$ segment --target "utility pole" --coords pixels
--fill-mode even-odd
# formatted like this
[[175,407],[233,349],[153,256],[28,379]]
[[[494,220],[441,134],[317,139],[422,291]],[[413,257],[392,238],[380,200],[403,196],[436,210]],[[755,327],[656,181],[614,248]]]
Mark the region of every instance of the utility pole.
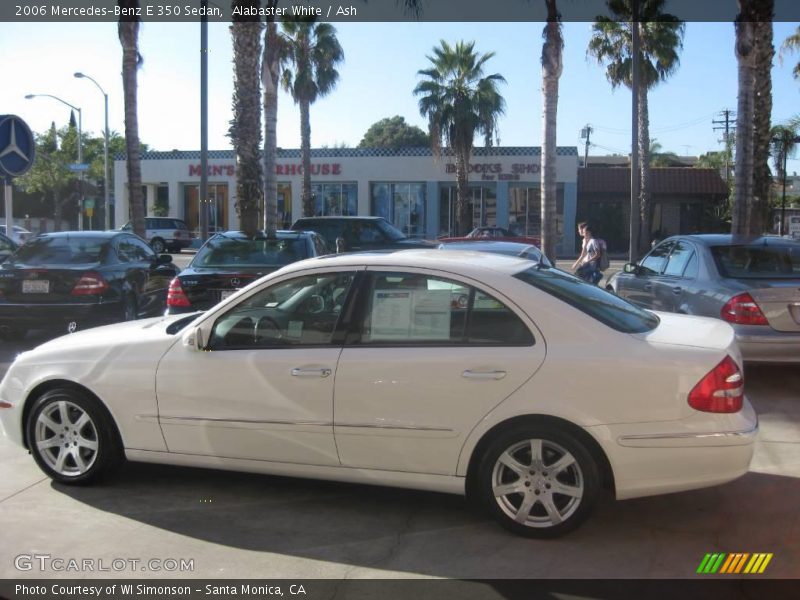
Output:
[[584,162],[583,166],[584,168],[588,167],[588,153],[590,145],[590,136],[594,129],[588,124],[581,130],[581,138],[586,140],[585,143],[585,149]]
[[730,175],[729,160],[730,136],[732,129],[734,132],[736,127],[731,124],[732,119],[736,116],[735,111],[725,109],[718,114],[724,116],[724,120],[712,120],[713,131],[724,130],[723,139],[725,146],[725,174],[726,184],[729,184]]

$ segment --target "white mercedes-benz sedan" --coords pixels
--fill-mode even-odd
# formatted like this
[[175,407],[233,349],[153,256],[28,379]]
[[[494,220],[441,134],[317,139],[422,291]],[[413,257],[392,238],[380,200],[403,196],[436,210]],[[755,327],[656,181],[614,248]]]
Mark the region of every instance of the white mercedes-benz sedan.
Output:
[[404,487],[476,496],[503,525],[524,536],[553,537],[574,529],[588,516],[603,488],[623,499],[699,488],[728,482],[747,472],[757,431],[757,416],[745,397],[741,357],[730,326],[720,320],[647,311],[561,271],[519,258],[486,253],[413,250],[382,254],[346,254],[297,262],[249,285],[206,312],[122,323],[63,336],[18,356],[0,385],[0,417],[7,436],[29,450],[45,474],[62,483],[89,483],[114,470],[122,459]]

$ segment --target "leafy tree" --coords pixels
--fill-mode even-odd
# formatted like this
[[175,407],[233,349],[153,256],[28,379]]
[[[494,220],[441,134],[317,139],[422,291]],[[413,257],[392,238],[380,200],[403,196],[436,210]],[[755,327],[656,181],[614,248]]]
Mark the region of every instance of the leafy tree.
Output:
[[[231,28],[234,58],[233,119],[230,124],[229,135],[233,144],[236,160],[237,200],[235,205],[242,231],[251,236],[259,229],[259,208],[264,194],[261,155],[260,151],[262,135],[261,123],[260,64],[261,49],[260,40],[262,25],[258,16],[234,16]],[[234,9],[243,8],[258,9],[261,0],[234,0]]]
[[[682,48],[685,25],[674,16],[664,12],[665,0],[640,0],[640,21],[637,25],[641,41],[641,65],[639,93],[636,100],[639,108],[639,119],[637,126],[639,133],[639,153],[641,158],[640,219],[638,248],[641,253],[649,248],[652,210],[650,183],[648,90],[666,79],[676,71],[679,65],[679,52]],[[632,15],[631,0],[608,0],[608,5],[614,19],[598,15],[593,26],[593,33],[587,52],[602,65],[606,65],[606,76],[613,89],[622,84],[632,89],[633,64],[631,19]]]
[[335,67],[344,60],[344,54],[337,38],[335,28],[328,23],[315,23],[307,21],[283,21],[281,25],[286,61],[281,77],[282,86],[300,107],[301,130],[301,149],[303,172],[302,190],[301,192],[304,216],[312,216],[314,212],[314,204],[311,192],[311,146],[310,105],[333,90],[338,82],[339,74]]
[[428,118],[432,149],[438,157],[441,153],[442,142],[455,153],[457,182],[457,234],[468,232],[472,225],[468,195],[468,167],[476,134],[483,134],[486,147],[490,146],[497,129],[497,120],[505,111],[505,101],[498,91],[497,84],[506,80],[499,74],[484,76],[483,71],[486,62],[494,56],[493,52],[480,55],[474,51],[474,42],[459,42],[452,46],[442,39],[439,47],[434,47],[432,56],[427,57],[432,64],[431,68],[418,71],[425,79],[415,87],[414,94],[421,96],[419,103],[420,113]]
[[780,234],[785,233],[784,226],[784,218],[786,199],[786,185],[787,169],[786,165],[788,158],[793,157],[796,151],[797,145],[800,140],[798,136],[800,132],[800,118],[796,117],[784,124],[773,127],[771,131],[771,152],[774,162],[775,170],[782,185],[782,193],[780,205],[782,209],[780,223]]
[[140,18],[136,15],[140,9],[139,0],[117,0],[117,5],[123,10],[118,25],[118,35],[122,48],[122,72],[124,99],[126,152],[126,161],[128,180],[128,190],[133,228],[133,232],[145,238],[145,211],[142,191],[139,132],[138,127],[138,69],[143,61],[138,45]]
[[408,147],[426,147],[430,145],[430,138],[423,130],[416,126],[409,125],[401,115],[388,118],[384,118],[370,126],[357,147],[364,148],[387,148],[392,149]]
[[555,0],[545,0],[547,11],[547,23],[543,32],[544,43],[541,56],[543,87],[543,130],[541,200],[541,246],[546,256],[555,259],[557,235],[556,225],[557,177],[557,139],[556,134],[559,81],[563,68],[562,56],[564,44],[560,19]]

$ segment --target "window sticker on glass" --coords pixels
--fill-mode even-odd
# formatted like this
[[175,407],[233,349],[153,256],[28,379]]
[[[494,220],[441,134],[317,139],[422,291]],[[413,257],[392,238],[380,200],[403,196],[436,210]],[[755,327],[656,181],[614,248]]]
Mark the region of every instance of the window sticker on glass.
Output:
[[409,290],[407,291],[375,291],[373,297],[372,324],[371,341],[406,340],[447,340],[450,336],[450,326],[451,290]]
[[407,339],[410,329],[411,317],[412,295],[410,291],[375,291],[373,295],[372,310],[372,323],[371,340],[390,340]]
[[289,321],[287,331],[287,337],[292,340],[300,340],[302,336],[303,326],[304,325],[303,321]]

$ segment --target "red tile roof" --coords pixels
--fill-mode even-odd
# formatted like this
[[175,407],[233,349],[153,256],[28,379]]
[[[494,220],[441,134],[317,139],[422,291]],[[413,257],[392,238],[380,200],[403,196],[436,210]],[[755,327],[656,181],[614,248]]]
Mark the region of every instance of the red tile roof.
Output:
[[[667,168],[651,168],[652,186],[652,193],[662,195],[715,195],[728,196],[728,189],[718,170],[711,168],[693,168],[667,167]],[[591,167],[578,169],[578,193],[613,193],[630,194],[630,168],[612,167],[607,168],[599,167]]]

